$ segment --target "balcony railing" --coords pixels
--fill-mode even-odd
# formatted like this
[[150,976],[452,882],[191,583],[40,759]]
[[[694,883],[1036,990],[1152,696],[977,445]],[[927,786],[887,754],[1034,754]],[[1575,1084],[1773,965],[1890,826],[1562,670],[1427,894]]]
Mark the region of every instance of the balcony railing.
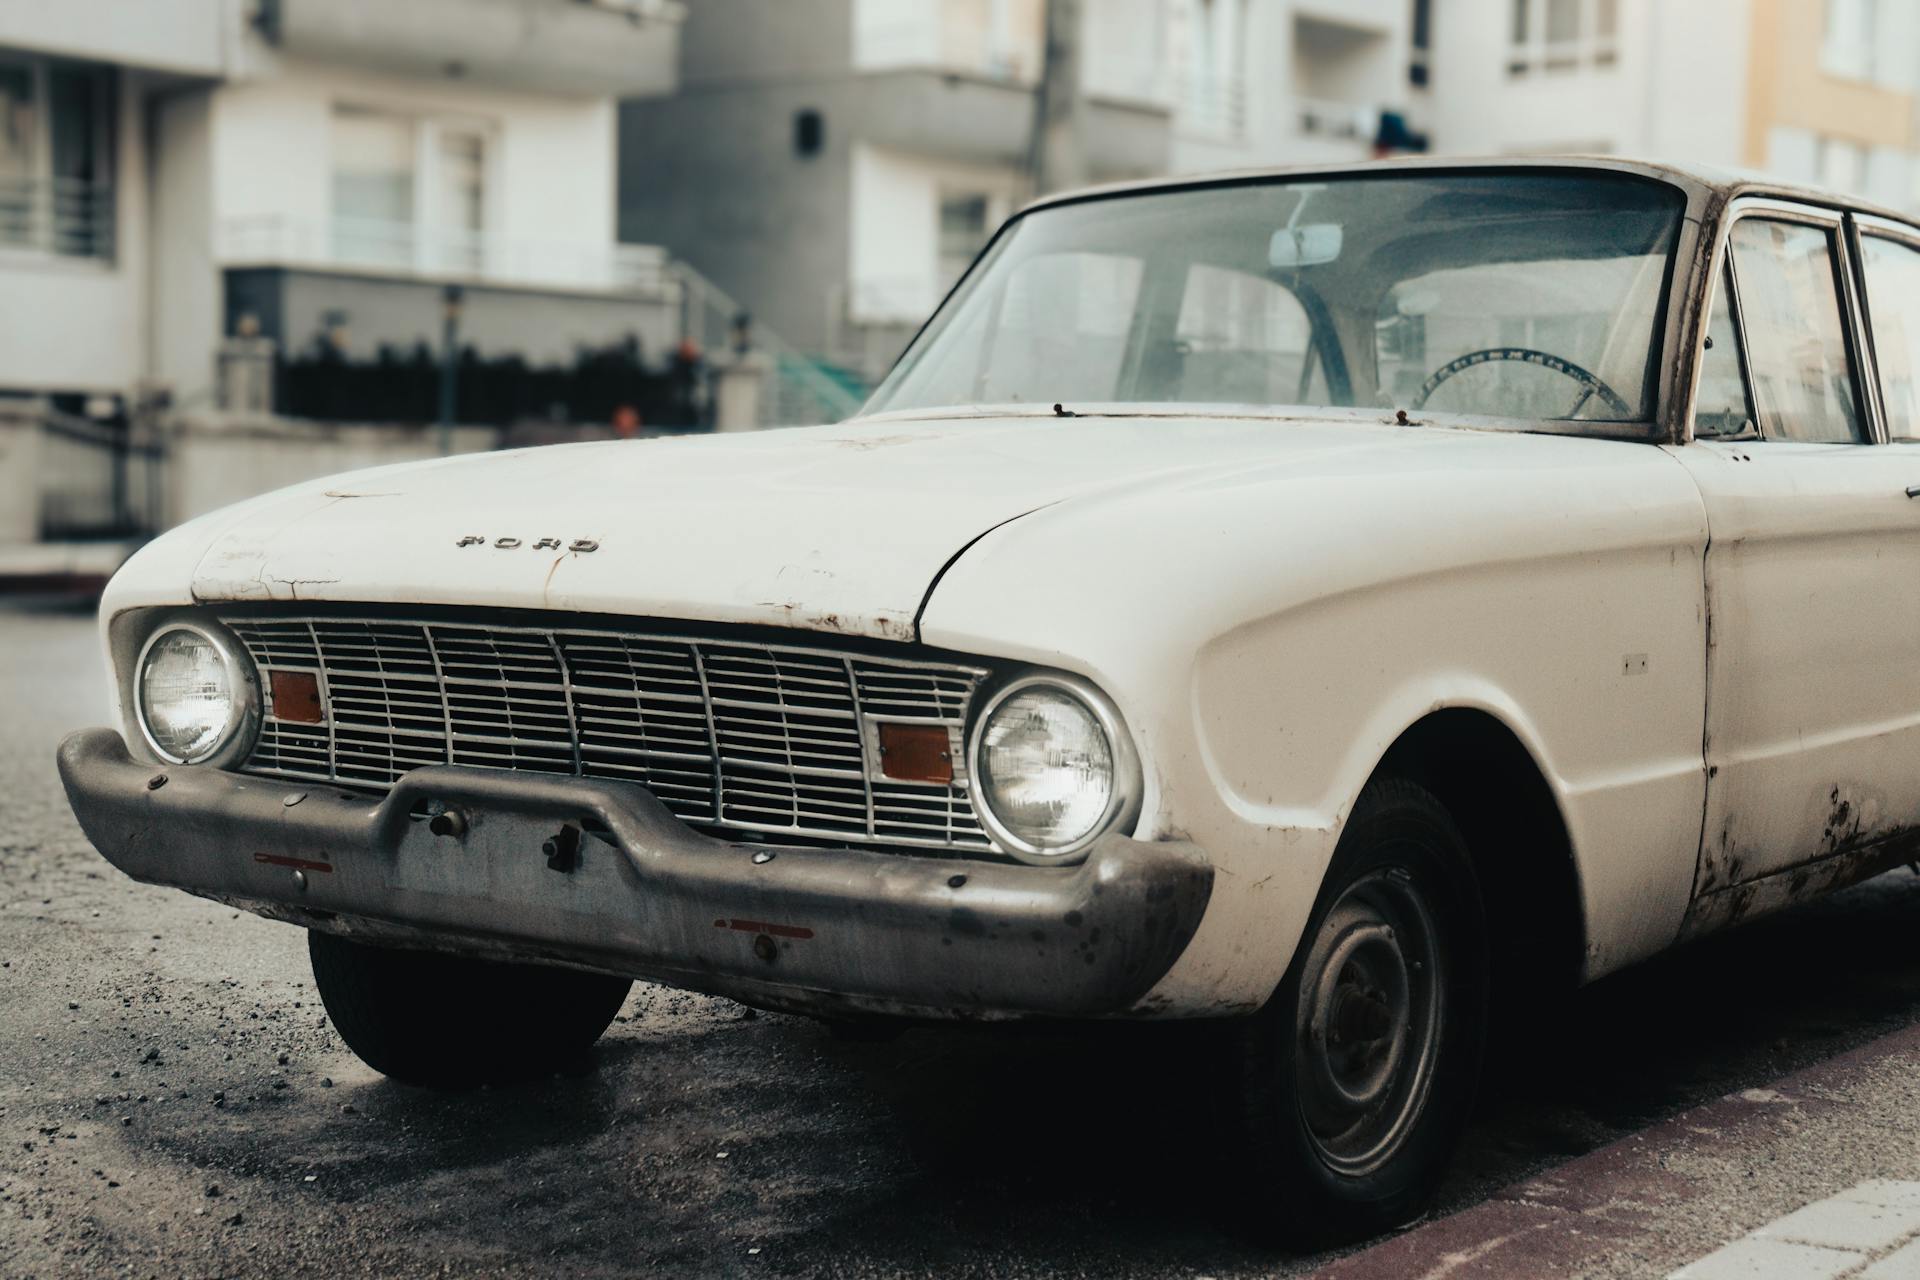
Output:
[[863,70],[927,68],[1023,84],[1033,84],[1042,70],[1044,44],[1037,5],[1026,15],[1031,21],[1014,23],[1012,29],[996,30],[988,0],[935,0],[927,5],[893,5],[880,21],[866,20],[856,35],[858,63]]
[[229,218],[219,226],[218,253],[223,264],[292,266],[592,292],[659,294],[669,289],[666,252],[657,246],[509,238],[491,234],[424,228],[412,223],[348,217],[311,219],[263,215]]
[[0,250],[21,250],[58,256],[102,259],[111,258],[114,250],[114,204],[111,184],[74,179],[0,175]]
[[1379,133],[1380,113],[1376,107],[1351,103],[1298,97],[1294,102],[1296,126],[1301,136],[1353,142],[1368,145],[1373,143]]
[[1206,78],[1182,77],[1176,79],[1174,90],[1178,122],[1187,130],[1221,138],[1238,139],[1245,134],[1248,117],[1247,84],[1244,78],[1236,76]]

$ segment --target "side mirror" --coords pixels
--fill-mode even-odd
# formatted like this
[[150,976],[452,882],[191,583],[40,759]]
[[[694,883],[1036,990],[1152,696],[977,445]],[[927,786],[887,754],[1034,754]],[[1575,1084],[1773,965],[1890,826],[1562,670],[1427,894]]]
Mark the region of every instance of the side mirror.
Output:
[[1339,257],[1343,243],[1343,227],[1336,222],[1285,227],[1274,232],[1269,244],[1269,263],[1273,268],[1294,269],[1331,263]]

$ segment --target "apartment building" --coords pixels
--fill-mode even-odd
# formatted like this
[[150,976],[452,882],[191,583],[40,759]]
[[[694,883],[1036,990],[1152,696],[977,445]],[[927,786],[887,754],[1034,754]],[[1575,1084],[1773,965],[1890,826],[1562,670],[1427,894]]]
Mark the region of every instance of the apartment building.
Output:
[[1382,151],[1418,148],[1423,142],[1409,117],[1416,97],[1406,71],[1415,55],[1416,15],[1423,6],[1407,0],[1187,0],[1153,5],[1149,22],[1160,30],[1166,56],[1160,90],[1173,109],[1174,126],[1169,170],[1180,173],[1254,165],[1348,162]]
[[[1044,0],[701,0],[689,7],[681,47],[681,89],[673,97],[625,102],[621,113],[620,228],[622,239],[667,244],[802,351],[866,380],[883,370],[1000,223],[1028,197],[1036,88],[1044,66]],[[1404,109],[1411,20],[1407,0],[1083,0],[1079,53],[1084,166],[1093,181],[1240,165],[1365,157]]]
[[1450,153],[1505,154],[1593,151],[1682,159],[1762,170],[1863,195],[1896,207],[1920,207],[1920,131],[1915,128],[1920,83],[1920,7],[1907,0],[1520,0],[1446,0],[1433,3],[1430,47],[1417,62],[1425,82],[1418,90],[1436,149]]
[[218,343],[238,330],[273,339],[287,352],[324,338],[349,359],[440,337],[446,286],[462,287],[462,338],[476,347],[545,361],[640,330],[668,344],[673,315],[659,287],[662,253],[616,241],[614,158],[617,98],[672,90],[680,7],[666,0],[117,0],[0,0],[0,392],[124,400],[137,386],[161,390],[180,406],[212,397]]
[[1732,165],[1744,162],[1744,111],[1750,76],[1751,0],[1431,0],[1431,33],[1418,94],[1435,150],[1455,154],[1625,153]]
[[1793,179],[1814,182],[1858,194],[1896,208],[1920,209],[1920,7],[1907,0],[1749,0],[1753,12],[1748,95],[1744,110],[1743,162]]
[[[615,232],[616,101],[674,88],[681,5],[668,0],[0,0],[0,480],[0,542],[133,535],[166,517],[153,477],[161,446],[133,429],[143,407],[201,414],[223,400],[221,370],[236,335],[252,353],[275,352],[277,376],[250,380],[289,386],[291,361],[318,364],[301,385],[322,391],[396,353],[411,353],[411,389],[428,385],[453,305],[461,348],[506,365],[577,366],[581,349],[644,351],[663,364],[679,336],[680,298],[658,247],[619,244]],[[381,418],[397,399],[379,394],[383,365],[313,416]]]

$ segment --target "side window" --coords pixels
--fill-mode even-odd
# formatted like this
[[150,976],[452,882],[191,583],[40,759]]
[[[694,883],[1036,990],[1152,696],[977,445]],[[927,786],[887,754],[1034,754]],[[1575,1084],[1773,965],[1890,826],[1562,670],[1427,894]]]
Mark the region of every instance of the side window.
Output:
[[1743,356],[1727,295],[1733,277],[1725,263],[1713,296],[1695,406],[1694,427],[1696,437],[1739,435],[1753,427],[1753,409],[1747,392]]
[[1920,440],[1920,352],[1920,251],[1901,242],[1870,236],[1862,240],[1863,260],[1874,347],[1885,405],[1889,437],[1895,440]]
[[1731,241],[1755,404],[1761,434],[1770,439],[1825,443],[1862,443],[1864,434],[1846,342],[1831,232],[1818,226],[1749,217],[1734,224]]

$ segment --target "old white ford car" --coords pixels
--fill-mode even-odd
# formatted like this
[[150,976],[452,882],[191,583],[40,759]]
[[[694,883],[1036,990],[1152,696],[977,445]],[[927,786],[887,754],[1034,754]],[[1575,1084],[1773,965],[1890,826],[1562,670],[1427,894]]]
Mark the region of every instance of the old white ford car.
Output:
[[1042,201],[1007,224],[852,423],[747,436],[588,444],[402,465],[290,488],[190,522],[143,549],[111,582],[101,612],[120,715],[60,748],[64,784],[90,840],[121,870],[307,928],[317,986],[342,1037],[372,1066],[402,1080],[455,1085],[539,1074],[594,1042],[636,977],[829,1019],[1214,1018],[1238,1174],[1257,1215],[1296,1235],[1365,1233],[1417,1213],[1467,1118],[1489,1030],[1503,1013],[1717,928],[1914,859],[1920,809],[1920,227],[1807,190],[1629,162],[1557,160],[1266,173],[1106,189]]

